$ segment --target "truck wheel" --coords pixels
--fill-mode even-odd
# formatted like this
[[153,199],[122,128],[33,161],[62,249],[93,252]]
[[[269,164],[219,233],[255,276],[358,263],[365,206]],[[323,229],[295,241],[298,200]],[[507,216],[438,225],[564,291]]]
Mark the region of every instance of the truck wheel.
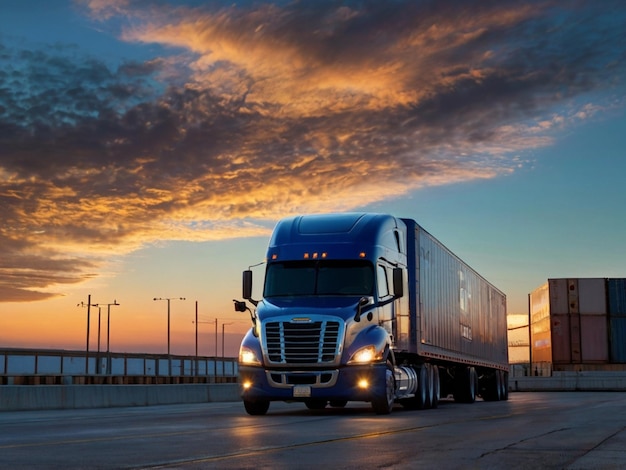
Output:
[[416,396],[416,404],[418,409],[428,409],[431,403],[431,399],[433,395],[432,383],[431,379],[432,377],[432,373],[431,369],[426,363],[420,366],[418,382],[418,390]]
[[327,400],[319,399],[307,399],[309,400],[305,400],[305,404],[308,409],[313,410],[319,410],[324,409],[327,405]]
[[376,414],[382,415],[391,413],[393,407],[395,395],[395,382],[392,368],[388,366],[385,372],[385,386],[384,395],[382,394],[373,398],[371,404],[372,404],[372,408]]
[[476,396],[476,388],[477,376],[474,367],[464,367],[457,370],[455,378],[454,391],[454,397],[455,401],[465,403],[474,403]]
[[270,402],[266,400],[257,400],[255,401],[243,400],[244,406],[248,414],[253,415],[265,415],[269,408]]
[[433,392],[431,399],[431,408],[438,408],[438,403],[440,399],[440,388],[439,369],[437,365],[432,365],[432,373],[431,380]]
[[488,375],[486,378],[481,380],[481,387],[480,385],[482,400],[489,401],[496,401],[501,400],[503,385],[502,380],[502,375],[500,370],[493,370],[493,373]]
[[509,393],[508,372],[504,371],[502,371],[502,388],[503,386],[502,400],[508,400],[509,394]]

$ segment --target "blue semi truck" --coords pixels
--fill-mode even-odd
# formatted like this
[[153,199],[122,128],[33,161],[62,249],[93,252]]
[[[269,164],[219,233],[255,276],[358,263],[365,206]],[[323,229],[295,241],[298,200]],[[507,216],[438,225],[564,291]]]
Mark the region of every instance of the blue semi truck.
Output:
[[396,402],[410,409],[436,408],[441,397],[451,396],[458,402],[473,403],[478,395],[485,400],[506,400],[508,396],[508,358],[505,295],[462,261],[413,220],[382,214],[357,213],[293,216],[282,220],[274,228],[267,252],[262,299],[253,299],[251,268],[243,272],[243,301],[235,301],[235,310],[250,313],[253,325],[242,341],[239,357],[239,378],[245,410],[252,415],[263,415],[268,411],[271,401],[303,402],[309,409],[344,406],[350,401],[370,402],[375,414],[389,414]]

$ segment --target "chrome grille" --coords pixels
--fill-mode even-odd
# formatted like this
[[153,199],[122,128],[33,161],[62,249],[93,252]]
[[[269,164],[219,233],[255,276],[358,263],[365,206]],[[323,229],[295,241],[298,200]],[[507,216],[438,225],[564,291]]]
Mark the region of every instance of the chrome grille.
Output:
[[272,363],[291,364],[309,364],[330,363],[334,362],[339,352],[340,338],[340,323],[336,321],[329,321],[296,322],[284,321],[269,322],[265,324],[265,336],[268,358]]

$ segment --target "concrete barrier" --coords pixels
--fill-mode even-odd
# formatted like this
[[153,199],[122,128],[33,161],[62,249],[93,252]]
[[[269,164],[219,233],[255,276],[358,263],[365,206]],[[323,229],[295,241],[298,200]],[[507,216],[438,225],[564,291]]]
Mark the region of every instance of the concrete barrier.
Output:
[[[233,383],[223,384],[183,384],[141,385],[0,385],[0,411],[89,408],[141,406],[212,402],[240,401],[239,384]],[[583,371],[579,372],[554,372],[551,377],[509,377],[509,389],[513,392],[549,391],[626,391],[626,373],[622,372]]]
[[592,371],[566,372],[554,371],[550,377],[538,377],[530,376],[509,378],[509,387],[510,391],[626,391],[626,373],[622,372]]
[[141,406],[194,403],[236,401],[240,399],[238,384],[187,384],[147,385],[68,385],[42,386],[32,385],[20,386],[6,385],[0,386],[0,411],[88,408]]

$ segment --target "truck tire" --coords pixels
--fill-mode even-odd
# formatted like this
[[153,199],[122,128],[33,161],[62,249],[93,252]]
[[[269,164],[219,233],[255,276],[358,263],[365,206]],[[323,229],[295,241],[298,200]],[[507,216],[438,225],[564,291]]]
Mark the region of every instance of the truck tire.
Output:
[[305,400],[305,404],[308,409],[311,410],[319,410],[324,409],[327,405],[327,400],[321,399],[307,399],[309,400]]
[[440,387],[439,368],[435,365],[431,365],[432,373],[431,380],[433,392],[430,403],[431,408],[437,408],[440,398]]
[[426,409],[430,408],[433,394],[432,370],[428,364],[422,364],[418,372],[419,376],[418,389],[416,396],[416,404],[418,409]]
[[502,400],[508,400],[509,396],[508,372],[504,371],[502,371],[502,388],[503,386]]
[[481,397],[486,401],[498,401],[502,399],[503,386],[503,382],[502,371],[498,370],[492,370],[493,373],[488,375],[480,381]]
[[270,402],[267,400],[257,400],[253,401],[247,400],[243,401],[246,412],[251,415],[265,415],[269,408]]
[[376,414],[382,415],[391,413],[393,407],[395,396],[395,381],[392,367],[389,364],[385,372],[385,386],[384,395],[382,394],[373,398],[371,402],[372,408]]
[[456,402],[467,403],[474,403],[476,396],[476,390],[477,376],[474,367],[466,367],[458,368],[455,377],[454,391],[453,395]]

